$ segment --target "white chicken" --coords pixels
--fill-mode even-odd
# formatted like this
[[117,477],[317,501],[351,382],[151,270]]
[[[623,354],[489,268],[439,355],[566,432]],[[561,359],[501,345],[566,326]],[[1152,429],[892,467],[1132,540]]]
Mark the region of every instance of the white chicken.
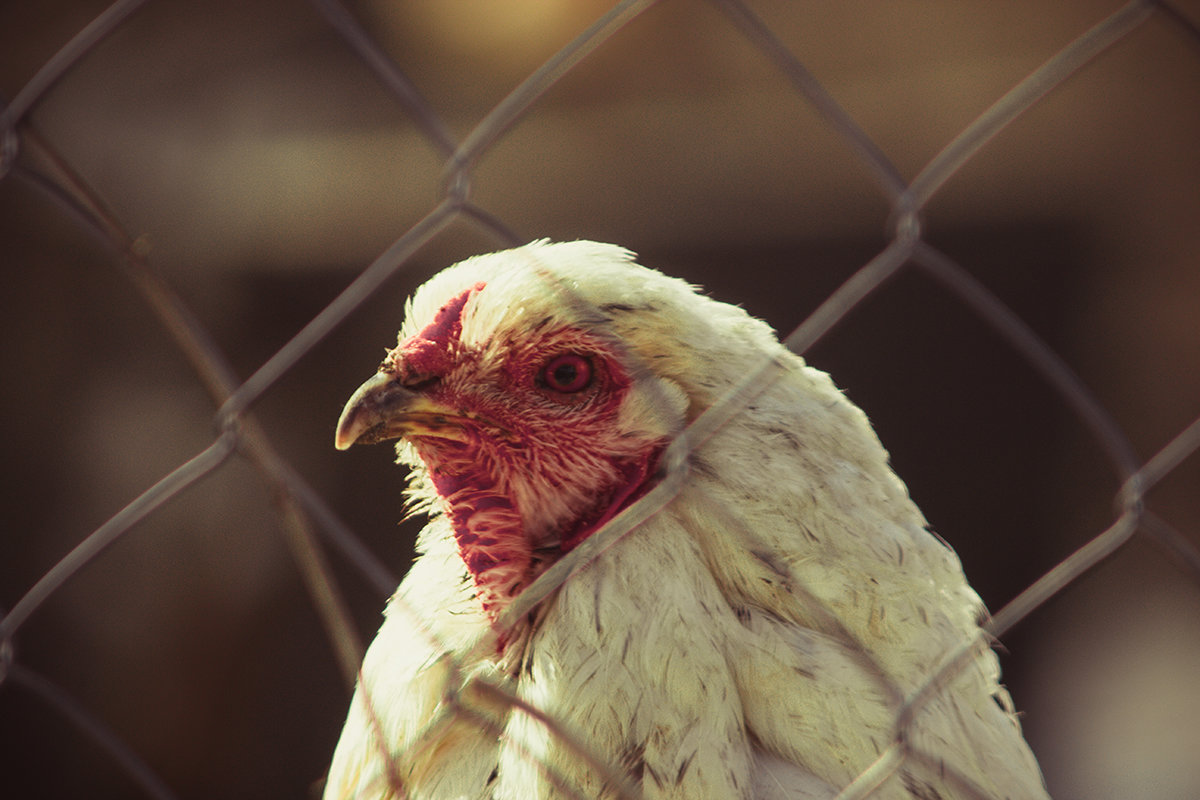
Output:
[[[924,800],[1047,798],[1040,771],[1022,736],[992,651],[981,644],[898,723],[900,711],[949,655],[978,640],[984,611],[951,549],[930,533],[865,417],[823,374],[786,350],[765,324],[634,261],[632,253],[611,244],[541,242],[467,260],[438,274],[414,293],[395,349],[348,402],[337,427],[337,448],[398,438],[398,461],[411,469],[411,499],[431,519],[418,540],[418,557],[388,606],[385,621],[369,649],[326,783],[325,797],[442,800],[627,797],[744,800],[832,798],[852,782],[859,796]],[[507,615],[521,591],[666,478],[667,445],[763,364],[775,364],[771,379],[686,455],[686,477],[660,508],[579,567],[540,603]]]

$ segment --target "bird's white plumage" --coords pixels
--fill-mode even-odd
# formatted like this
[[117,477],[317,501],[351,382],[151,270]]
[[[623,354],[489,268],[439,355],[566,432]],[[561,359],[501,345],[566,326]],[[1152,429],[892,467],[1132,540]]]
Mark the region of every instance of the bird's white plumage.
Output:
[[[437,497],[411,444],[398,445],[400,460],[415,469],[413,490],[434,514],[419,542],[419,557],[388,607],[386,619],[371,647],[329,775],[326,798],[497,798],[615,797],[619,782],[648,798],[829,798],[856,778],[895,740],[896,711],[950,652],[977,637],[982,608],[952,551],[930,533],[864,416],[825,376],[782,348],[768,327],[737,308],[708,299],[680,281],[634,264],[630,253],[608,244],[536,242],[523,248],[471,259],[433,276],[410,301],[401,339],[423,331],[446,301],[483,282],[462,308],[460,342],[482,354],[479,364],[501,364],[514,337],[549,318],[610,341],[633,379],[617,423],[634,440],[675,435],[769,357],[787,366],[775,381],[691,455],[689,478],[675,500],[574,575],[536,611],[536,619],[503,656],[472,649],[489,631]],[[870,796],[881,798],[1046,798],[1038,766],[1023,740],[991,650],[983,649],[915,712],[906,756]],[[555,720],[555,726],[499,700],[487,687],[496,686]],[[602,772],[580,756],[579,743],[611,769]]]

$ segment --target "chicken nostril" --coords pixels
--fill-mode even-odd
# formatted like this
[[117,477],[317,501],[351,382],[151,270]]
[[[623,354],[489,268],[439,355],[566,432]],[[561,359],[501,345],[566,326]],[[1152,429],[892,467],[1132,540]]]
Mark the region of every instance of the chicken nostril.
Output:
[[417,391],[430,388],[436,385],[441,379],[439,375],[428,373],[411,373],[403,376],[399,382],[404,387],[410,390]]
[[435,371],[415,369],[412,361],[403,357],[399,348],[390,352],[378,368],[378,372],[387,374],[402,387],[411,391],[417,391],[429,388],[440,382],[441,378]]

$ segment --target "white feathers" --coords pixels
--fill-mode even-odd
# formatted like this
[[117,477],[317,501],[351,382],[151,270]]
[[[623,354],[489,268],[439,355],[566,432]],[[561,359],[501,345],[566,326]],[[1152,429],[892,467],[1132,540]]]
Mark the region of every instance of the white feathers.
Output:
[[[629,443],[674,436],[770,357],[786,365],[781,376],[691,454],[689,477],[676,499],[568,580],[500,652],[479,652],[474,643],[489,632],[445,517],[435,516],[420,539],[420,556],[394,598],[363,665],[363,675],[331,768],[326,798],[616,798],[619,785],[631,786],[645,798],[773,800],[832,797],[869,767],[896,741],[897,713],[950,652],[977,638],[981,605],[953,553],[930,534],[864,416],[825,376],[782,348],[768,327],[739,309],[707,299],[683,282],[635,265],[629,252],[607,244],[536,242],[524,248],[470,259],[431,278],[410,301],[401,340],[423,331],[446,301],[481,283],[462,309],[460,342],[482,353],[479,370],[495,369],[530,330],[549,325],[579,329],[608,341],[633,380],[615,423]],[[1045,798],[1040,772],[1019,731],[992,652],[983,650],[915,712],[904,751],[871,798]],[[414,489],[437,509],[430,484],[419,476]],[[410,446],[400,445],[401,461],[422,470]]]

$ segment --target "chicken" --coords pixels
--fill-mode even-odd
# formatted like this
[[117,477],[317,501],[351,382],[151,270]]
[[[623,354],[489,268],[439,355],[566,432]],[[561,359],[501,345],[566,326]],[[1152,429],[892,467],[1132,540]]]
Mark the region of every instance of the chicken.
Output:
[[[542,242],[469,259],[434,276],[410,299],[398,344],[348,402],[335,432],[337,448],[398,438],[398,462],[411,469],[410,502],[431,517],[418,540],[418,557],[392,599],[366,658],[326,785],[325,798],[684,798],[698,800],[831,798],[876,764],[856,786],[875,798],[1044,798],[1048,795],[978,626],[985,613],[951,549],[930,533],[865,417],[830,381],[781,345],[768,326],[735,307],[706,298],[685,283],[636,264],[632,253],[611,244]],[[647,518],[581,563],[541,602],[521,608],[521,592],[672,475],[684,478]],[[673,441],[764,364],[767,375],[723,423],[692,442],[679,469],[668,469]],[[949,656],[974,642],[963,663],[903,716],[900,710]]]

